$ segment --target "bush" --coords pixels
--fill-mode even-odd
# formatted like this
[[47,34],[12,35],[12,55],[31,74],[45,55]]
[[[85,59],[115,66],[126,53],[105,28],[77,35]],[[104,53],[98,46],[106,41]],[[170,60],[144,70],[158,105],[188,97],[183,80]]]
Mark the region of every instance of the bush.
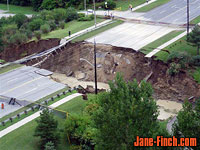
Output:
[[196,55],[198,56],[193,56],[190,62],[190,64],[196,66],[200,66],[200,55]]
[[35,31],[34,34],[38,41],[39,40],[41,39],[41,32],[39,31]]
[[114,10],[112,9],[116,8],[116,3],[112,0],[108,0],[107,3],[107,8],[105,9]]
[[59,9],[55,9],[54,8],[53,13],[55,20],[56,24],[57,24],[61,21],[65,20],[66,16],[66,10],[62,8],[57,8]]
[[17,25],[19,29],[27,20],[27,17],[23,14],[16,14],[13,18],[13,19]]
[[3,35],[12,35],[16,33],[17,29],[17,25],[15,24],[10,24],[2,27],[2,31]]
[[49,141],[51,142],[47,142],[44,147],[45,147],[45,150],[56,150],[53,142]]
[[23,43],[27,42],[28,38],[27,37],[24,33],[17,32],[17,33],[11,36],[9,42],[10,40],[10,44],[17,45],[23,44]]
[[47,10],[43,10],[42,12],[41,10],[40,17],[44,20],[49,21],[50,20],[54,20],[54,16],[52,11]]
[[50,26],[51,31],[56,29],[57,27],[54,21],[52,20],[53,21],[49,21],[48,23]]
[[179,73],[181,66],[180,68],[180,64],[172,63],[171,62],[170,67],[168,70],[168,74],[172,76],[174,76]]
[[82,17],[77,20],[79,21],[92,21],[94,19],[94,15],[90,15],[88,16]]
[[80,18],[85,17],[85,13],[78,13],[78,18]]
[[68,22],[73,20],[78,19],[78,15],[77,11],[73,8],[70,7],[66,10],[67,14],[66,12],[66,17],[65,22]]
[[29,23],[29,29],[32,31],[39,30],[41,25],[44,24],[43,20],[39,18],[35,19]]
[[56,0],[43,0],[43,1],[40,8],[43,9],[50,10],[55,9],[57,4]]
[[41,26],[40,29],[42,32],[42,33],[46,34],[50,32],[50,26],[47,24],[45,24]]
[[59,25],[60,28],[63,29],[65,28],[65,22],[60,22]]

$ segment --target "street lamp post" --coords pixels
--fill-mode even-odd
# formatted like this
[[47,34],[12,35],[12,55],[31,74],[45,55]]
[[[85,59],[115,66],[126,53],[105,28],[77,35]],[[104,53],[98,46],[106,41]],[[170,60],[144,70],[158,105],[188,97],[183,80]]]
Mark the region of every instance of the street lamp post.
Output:
[[94,74],[95,78],[95,94],[97,94],[97,71],[96,58],[96,42],[94,37],[94,72],[95,76]]
[[93,0],[94,8],[94,13],[95,25],[95,29],[96,27],[96,10],[95,6],[96,8],[95,4],[95,0]]
[[9,12],[9,0],[7,0],[7,9]]
[[189,32],[189,28],[190,24],[189,23],[189,0],[187,0],[187,37],[188,39]]

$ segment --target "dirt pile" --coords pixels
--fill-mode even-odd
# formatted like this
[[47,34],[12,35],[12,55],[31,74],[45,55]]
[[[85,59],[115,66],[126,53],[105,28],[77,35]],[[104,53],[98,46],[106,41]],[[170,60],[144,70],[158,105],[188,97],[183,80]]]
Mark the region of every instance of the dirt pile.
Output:
[[37,42],[38,41],[33,41],[28,43],[17,46],[13,46],[5,49],[4,51],[0,53],[0,59],[2,59],[6,61],[14,61],[29,55],[36,53],[41,52],[45,50],[49,49],[58,45],[59,45],[60,39],[49,39],[47,40],[41,40]]
[[[97,66],[98,82],[108,83],[109,80],[113,80],[117,72],[121,72],[123,74],[126,81],[132,80],[136,78],[139,82],[140,81],[146,78],[152,84],[154,91],[154,96],[156,99],[173,100],[178,100],[182,101],[189,98],[193,96],[200,97],[200,86],[191,78],[187,72],[182,72],[174,77],[168,76],[167,70],[169,66],[163,62],[151,59],[145,58],[143,53],[136,52],[131,49],[115,47],[108,45],[97,44]],[[84,81],[94,81],[94,76],[93,63],[94,65],[93,52],[94,46],[90,43],[77,43],[71,44],[71,43],[62,50],[54,55],[49,56],[47,60],[42,63],[40,67],[46,69],[50,70],[54,72],[65,74],[68,76],[77,77]]]

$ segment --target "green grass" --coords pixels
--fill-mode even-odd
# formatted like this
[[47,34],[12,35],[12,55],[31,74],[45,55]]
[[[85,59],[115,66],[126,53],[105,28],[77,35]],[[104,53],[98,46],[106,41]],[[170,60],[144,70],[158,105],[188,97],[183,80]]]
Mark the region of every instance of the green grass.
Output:
[[192,75],[194,79],[195,80],[199,83],[197,84],[200,84],[200,68],[197,68],[193,73]]
[[[94,20],[90,21],[79,21],[76,20],[69,22],[65,24],[65,29],[59,29],[51,32],[45,35],[43,33],[42,38],[42,39],[55,38],[63,38],[67,36],[68,36],[68,32],[71,31],[71,34],[73,34],[80,31],[85,29],[94,25]],[[99,23],[103,21],[105,21],[105,19],[97,18],[97,23]]]
[[197,17],[190,22],[191,24],[195,24],[200,23],[200,16]]
[[[10,11],[6,13],[11,13],[15,14],[19,13],[26,14],[38,14],[38,12],[34,11],[32,7],[25,7],[13,5],[9,5],[9,9]],[[0,4],[0,9],[3,10],[7,11],[7,5],[5,4]]]
[[180,34],[184,32],[185,31],[173,31],[171,32],[166,35],[165,35],[157,40],[145,46],[141,49],[141,53],[142,51],[144,54],[148,54],[149,53],[156,48],[167,42]]
[[170,1],[172,0],[158,0],[152,3],[137,10],[135,11],[138,12],[146,12],[151,10],[157,7],[169,2]]
[[[197,48],[193,46],[186,42],[186,36],[184,36],[184,37],[178,40],[165,48],[164,49],[168,50],[170,52],[186,52],[193,56],[197,55]],[[154,56],[157,56],[157,59],[161,60],[165,62],[166,62],[169,54],[167,52],[161,51],[159,52]]]
[[109,29],[110,29],[123,23],[123,21],[119,20],[117,20],[117,21],[111,24],[105,26],[93,31],[78,37],[75,39],[71,41],[74,42],[82,41],[89,38],[94,36]]
[[[39,150],[39,145],[38,147],[39,142],[39,138],[32,136],[34,135],[34,131],[37,125],[35,120],[34,120],[17,129],[5,136],[0,139],[0,149],[3,150]],[[82,97],[78,97],[56,108],[64,111],[68,111],[70,113],[75,113],[79,114],[83,112],[82,111],[85,105],[85,101],[81,99],[83,98]],[[69,150],[69,145],[63,136],[61,142],[59,145],[57,150]],[[64,133],[63,131],[64,127],[65,119],[58,118],[56,115],[55,117],[58,121],[59,125],[59,129],[62,130],[63,135]],[[88,95],[88,97],[92,97],[95,95]]]
[[16,69],[23,66],[24,65],[18,64],[11,64],[5,67],[0,68],[0,74],[5,73],[12,70]]
[[120,6],[122,11],[128,10],[129,6],[130,3],[133,7],[137,7],[137,6],[142,4],[146,2],[146,0],[115,0],[116,4],[116,8],[120,8]]
[[[20,109],[5,116],[0,119],[0,122],[5,121],[3,120],[9,119],[9,118],[14,116],[28,109],[29,108],[30,108],[35,104],[31,104],[27,106]],[[34,113],[31,111],[29,111],[27,115],[23,114],[20,119],[17,118],[13,119],[13,122],[10,122],[10,121],[5,124],[5,126],[0,125],[2,126],[0,126],[0,131],[19,121],[28,116],[32,115]],[[39,103],[60,93],[67,90],[67,88],[63,88],[65,89],[62,89],[41,99],[36,102],[37,103]],[[58,98],[57,96],[54,100],[55,101],[51,101],[47,104],[50,105],[74,93],[76,93],[76,91],[72,91],[72,93],[67,93],[66,95],[62,95]],[[36,112],[36,111],[37,110],[33,111]]]

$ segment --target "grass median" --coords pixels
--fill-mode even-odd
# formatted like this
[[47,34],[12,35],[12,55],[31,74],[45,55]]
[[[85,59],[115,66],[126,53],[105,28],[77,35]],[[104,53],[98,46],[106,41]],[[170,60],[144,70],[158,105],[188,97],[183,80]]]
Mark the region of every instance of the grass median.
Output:
[[146,0],[117,0],[115,1],[116,3],[116,7],[119,11],[120,9],[119,9],[120,7],[123,12],[124,11],[128,10],[130,3],[133,7],[137,7],[137,6],[142,4],[146,2]]
[[172,0],[158,0],[148,5],[136,10],[136,12],[146,12],[151,10],[164,4],[168,3],[168,2]]
[[76,42],[85,40],[98,34],[110,29],[123,23],[123,21],[119,20],[116,21],[116,22],[109,24],[100,28],[85,34],[76,38],[72,40],[72,42]]
[[10,71],[21,67],[24,65],[18,64],[10,64],[10,65],[3,67],[0,68],[0,74],[2,74]]
[[[38,12],[34,11],[32,7],[27,7],[23,6],[22,8],[22,6],[10,5],[9,6],[9,11],[5,13],[19,14],[17,13],[26,14],[38,14]],[[3,10],[7,11],[7,5],[5,4],[0,4],[0,9]]]

